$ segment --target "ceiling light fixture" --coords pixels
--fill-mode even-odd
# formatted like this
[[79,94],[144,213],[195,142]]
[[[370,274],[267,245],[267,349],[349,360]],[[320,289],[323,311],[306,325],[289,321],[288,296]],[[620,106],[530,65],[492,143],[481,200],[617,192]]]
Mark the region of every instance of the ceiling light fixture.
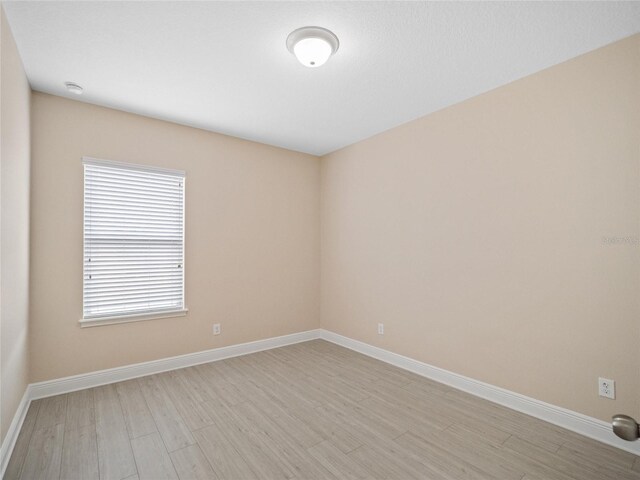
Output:
[[294,54],[301,64],[307,67],[314,68],[321,66],[338,50],[339,42],[337,36],[330,31],[321,27],[310,26],[296,29],[287,37],[286,44],[289,51]]
[[81,95],[83,92],[83,88],[80,86],[72,82],[65,82],[65,85],[68,91],[77,95]]

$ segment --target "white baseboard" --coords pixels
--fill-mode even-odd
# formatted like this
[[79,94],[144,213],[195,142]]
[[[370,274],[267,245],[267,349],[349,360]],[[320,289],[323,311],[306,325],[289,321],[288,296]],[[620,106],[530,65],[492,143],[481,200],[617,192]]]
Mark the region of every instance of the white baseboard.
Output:
[[30,388],[27,386],[5,437],[0,448],[0,478],[3,478],[20,431],[24,422],[31,400],[30,399]]
[[0,479],[4,474],[29,406],[32,400],[71,392],[195,365],[258,352],[320,338],[458,389],[559,426],[620,449],[640,455],[640,442],[625,442],[614,435],[608,423],[507,390],[454,373],[323,329],[317,329],[298,333],[162,359],[36,383],[28,385],[0,449]]
[[624,441],[613,434],[610,424],[588,416],[476,380],[403,356],[326,330],[321,330],[320,338],[439,382],[512,409],[529,415],[601,442],[640,456],[640,441],[632,442]]
[[37,399],[113,383],[144,376],[234,357],[271,349],[319,338],[320,330],[310,330],[302,332],[245,343],[228,346],[156,360],[98,371],[31,384],[31,399]]

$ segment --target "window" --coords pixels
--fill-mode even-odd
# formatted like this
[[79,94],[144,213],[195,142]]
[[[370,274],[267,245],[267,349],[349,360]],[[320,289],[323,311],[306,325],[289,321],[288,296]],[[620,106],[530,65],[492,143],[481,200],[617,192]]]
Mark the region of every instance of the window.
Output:
[[184,200],[185,172],[84,158],[84,226],[83,311],[82,326],[182,315],[186,313],[184,302]]

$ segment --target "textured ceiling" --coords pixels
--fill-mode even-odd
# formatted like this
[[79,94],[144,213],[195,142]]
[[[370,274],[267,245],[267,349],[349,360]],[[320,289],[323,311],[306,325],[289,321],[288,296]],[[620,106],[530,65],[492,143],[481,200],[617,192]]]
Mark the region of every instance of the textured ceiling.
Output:
[[[460,2],[53,2],[3,2],[31,85],[36,90],[155,117],[312,154],[324,154],[640,31],[640,2]],[[322,68],[310,69],[301,66],[284,46],[289,32],[306,25],[318,25],[332,30],[340,39],[340,50]],[[65,91],[64,81],[78,82],[86,91],[80,98]]]

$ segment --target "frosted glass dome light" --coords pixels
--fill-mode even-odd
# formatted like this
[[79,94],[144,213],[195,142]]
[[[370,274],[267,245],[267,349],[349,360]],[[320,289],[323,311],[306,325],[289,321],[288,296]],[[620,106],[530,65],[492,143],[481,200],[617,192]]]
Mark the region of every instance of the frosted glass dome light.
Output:
[[311,68],[315,68],[322,65],[338,50],[339,44],[338,38],[330,31],[321,27],[303,27],[292,32],[288,37],[286,43],[288,50],[293,53],[302,65]]

